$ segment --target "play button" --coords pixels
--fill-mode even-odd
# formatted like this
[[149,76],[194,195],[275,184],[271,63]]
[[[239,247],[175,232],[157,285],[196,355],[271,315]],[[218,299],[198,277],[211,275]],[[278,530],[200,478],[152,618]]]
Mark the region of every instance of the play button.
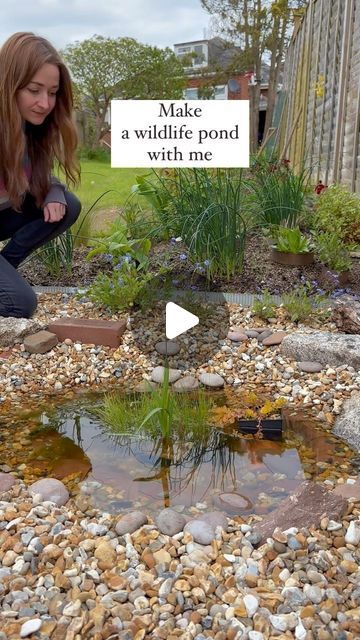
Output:
[[197,325],[199,322],[199,318],[180,306],[172,302],[168,302],[166,305],[166,336],[169,340],[173,339]]

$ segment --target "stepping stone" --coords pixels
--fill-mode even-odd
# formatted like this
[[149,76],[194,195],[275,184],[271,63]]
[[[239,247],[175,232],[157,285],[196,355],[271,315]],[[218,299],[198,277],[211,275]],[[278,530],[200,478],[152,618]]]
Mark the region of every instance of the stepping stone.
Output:
[[[158,366],[153,369],[153,370],[151,374],[151,380],[157,383],[163,383],[164,379],[165,369],[166,368],[162,366]],[[169,368],[169,382],[172,383],[177,381],[181,376],[181,372],[178,370]]]
[[262,340],[262,344],[265,346],[273,346],[281,344],[281,343],[287,334],[286,332],[282,331],[277,331]]
[[63,341],[67,338],[87,344],[103,345],[113,347],[118,347],[121,342],[121,338],[126,328],[126,320],[113,321],[98,319],[91,320],[83,318],[64,318],[59,320],[49,323],[48,330],[57,335],[59,340]]
[[264,339],[265,339],[273,334],[272,330],[268,329],[265,330],[260,333],[258,337],[258,342],[260,342],[262,343]]
[[230,493],[222,493],[218,495],[213,496],[213,502],[216,507],[228,513],[235,514],[245,511],[249,510],[252,506],[251,501],[247,497],[235,492]]
[[316,373],[320,372],[324,369],[324,365],[318,362],[306,361],[299,361],[301,362],[297,362],[298,367],[301,371],[309,373]]
[[142,393],[151,392],[151,390],[157,388],[157,386],[155,382],[148,380],[143,380],[135,387],[134,391],[138,393]]
[[175,355],[180,351],[180,345],[174,341],[164,341],[158,342],[155,346],[156,351],[161,355],[166,355],[170,356]]
[[178,392],[182,392],[191,391],[198,389],[199,385],[198,381],[195,377],[191,376],[185,376],[174,383],[173,387],[174,391]]
[[199,376],[199,378],[200,382],[204,385],[213,388],[219,388],[224,386],[225,382],[223,378],[219,374],[215,373],[204,373]]
[[16,478],[12,475],[8,473],[0,473],[0,497],[2,495],[1,494],[7,492],[16,482]]
[[247,341],[248,337],[243,330],[239,329],[236,329],[229,331],[227,335],[227,338],[234,342],[240,342]]

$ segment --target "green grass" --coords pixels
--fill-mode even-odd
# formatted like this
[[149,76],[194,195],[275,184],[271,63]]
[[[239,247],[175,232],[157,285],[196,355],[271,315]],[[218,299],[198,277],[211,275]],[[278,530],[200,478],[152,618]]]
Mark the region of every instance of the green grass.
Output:
[[[114,209],[120,211],[131,193],[131,188],[136,182],[136,175],[141,175],[149,170],[144,169],[130,168],[111,168],[110,162],[95,160],[83,160],[81,162],[81,182],[78,188],[73,190],[82,203],[82,211],[79,219],[73,228],[73,232],[76,234],[81,224],[80,236],[89,237],[94,234],[94,231],[100,231],[102,226],[99,218],[103,218],[106,226],[111,222],[111,217],[109,218],[103,213]],[[110,191],[98,201],[83,224],[82,223],[85,215],[100,196],[107,191]],[[60,174],[60,179],[64,181],[64,176]],[[94,225],[91,221],[96,218]],[[101,211],[100,216],[95,215]]]
[[146,172],[146,169],[126,168],[111,168],[110,163],[107,163],[94,160],[81,160],[81,183],[79,187],[75,192],[83,204],[83,209],[87,211],[97,198],[103,193],[108,190],[116,190],[109,193],[100,200],[97,207],[102,209],[109,208],[122,207],[130,194],[132,185],[135,184],[135,177]]

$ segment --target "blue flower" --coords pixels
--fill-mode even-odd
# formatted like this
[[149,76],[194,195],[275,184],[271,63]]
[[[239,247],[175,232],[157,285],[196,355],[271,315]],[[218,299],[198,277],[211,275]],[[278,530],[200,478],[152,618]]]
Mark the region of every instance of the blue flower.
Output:
[[203,262],[204,266],[208,267],[210,265],[210,261],[211,260],[207,259]]
[[187,254],[183,253],[181,254],[180,254],[179,258],[181,258],[179,259],[183,261],[187,260],[187,256],[188,258]]
[[173,285],[175,286],[179,284],[180,282],[181,281],[177,279],[173,279],[172,282]]
[[112,262],[113,258],[113,254],[108,253],[104,253],[102,254],[104,259],[109,262]]

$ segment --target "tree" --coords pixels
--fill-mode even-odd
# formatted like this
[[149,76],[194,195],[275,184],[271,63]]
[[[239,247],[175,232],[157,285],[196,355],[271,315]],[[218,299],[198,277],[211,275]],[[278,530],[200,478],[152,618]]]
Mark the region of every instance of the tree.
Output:
[[266,58],[270,60],[270,69],[267,99],[268,103],[264,135],[271,124],[280,72],[292,17],[292,9],[301,7],[306,4],[306,0],[201,0],[202,6],[210,13],[217,17],[218,29],[242,49],[239,58],[244,71],[251,69],[254,73],[255,82],[249,85],[250,113],[250,147],[252,152],[256,152],[258,137],[260,89],[262,70],[262,64]]
[[104,128],[106,113],[112,99],[181,99],[185,85],[183,65],[169,48],[164,49],[142,44],[131,38],[107,38],[95,34],[92,38],[69,45],[61,53],[69,68],[74,82],[77,105],[86,110],[95,123],[90,142],[91,146],[96,146]]

